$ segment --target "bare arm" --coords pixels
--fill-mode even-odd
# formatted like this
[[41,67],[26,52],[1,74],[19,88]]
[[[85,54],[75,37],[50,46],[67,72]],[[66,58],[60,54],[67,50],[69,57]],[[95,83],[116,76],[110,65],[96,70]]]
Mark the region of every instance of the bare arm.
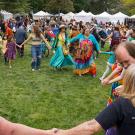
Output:
[[21,46],[27,43],[32,37],[31,33],[26,40],[21,44]]
[[105,41],[111,38],[112,38],[113,34],[112,32],[105,40]]
[[109,81],[109,84],[119,81],[123,79],[125,73],[125,69],[123,69],[121,74],[117,77]]
[[51,135],[51,131],[47,131],[33,128],[20,124],[10,122],[7,120],[1,117],[0,118],[0,135]]
[[124,87],[125,86],[121,85],[116,88],[115,89],[117,95],[124,96],[122,95],[124,88]]
[[51,49],[52,48],[49,43],[44,37],[41,33],[41,36],[42,40],[47,44],[45,45],[49,48],[47,49]]
[[7,46],[6,48],[7,41],[3,41],[3,45],[2,50],[3,54],[5,54],[7,50]]
[[109,84],[109,82],[119,71],[119,69],[117,67],[110,75],[103,80],[102,79],[102,84],[105,85]]
[[93,120],[85,122],[73,128],[66,130],[61,130],[56,133],[58,135],[91,135],[97,132],[102,129],[102,128],[98,122],[94,119]]

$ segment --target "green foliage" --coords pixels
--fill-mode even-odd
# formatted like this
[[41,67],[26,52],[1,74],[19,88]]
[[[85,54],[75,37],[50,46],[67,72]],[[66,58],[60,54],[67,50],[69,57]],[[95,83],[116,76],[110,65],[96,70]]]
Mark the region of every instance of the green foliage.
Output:
[[32,11],[33,9],[33,12],[36,12],[41,10],[45,10],[46,5],[48,2],[48,0],[29,0],[30,6]]
[[78,12],[83,9],[86,11],[90,11],[94,13],[94,14],[98,14],[104,11],[107,11],[111,13],[113,12],[117,12],[117,8],[120,4],[120,0],[101,0],[103,1],[99,0],[84,0],[86,1],[82,0],[73,0],[74,4],[75,10]]
[[33,10],[34,13],[41,10],[47,11],[51,13],[56,13],[61,12],[66,13],[72,11],[73,11],[76,13],[82,11],[80,10],[90,11],[95,14],[98,14],[104,11],[107,11],[111,13],[115,13],[119,11],[121,11],[129,14],[134,14],[135,12],[134,7],[135,9],[135,4],[134,0],[96,0],[12,0],[12,2],[9,0],[1,0],[0,4],[0,8],[15,13],[25,12],[27,13],[32,10]]
[[133,0],[122,0],[123,6],[123,10],[124,8],[127,12],[128,13],[132,15],[135,14],[135,1]]
[[48,11],[55,13],[61,12],[66,13],[72,11],[74,11],[73,2],[70,0],[50,0],[47,5],[46,8]]
[[0,2],[0,5],[1,9],[6,10],[13,13],[19,13],[17,12],[22,13],[28,12],[30,7],[29,6],[29,0],[11,0],[13,1],[7,0],[6,1],[2,0],[4,1]]

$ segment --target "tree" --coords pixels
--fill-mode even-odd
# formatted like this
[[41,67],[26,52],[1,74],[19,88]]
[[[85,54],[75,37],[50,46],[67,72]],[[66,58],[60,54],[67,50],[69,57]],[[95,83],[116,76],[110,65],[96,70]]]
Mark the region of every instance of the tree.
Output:
[[46,6],[45,9],[46,7],[47,11],[54,13],[62,12],[65,13],[72,11],[74,11],[74,9],[73,2],[70,0],[50,0]]
[[111,12],[109,13],[117,12],[118,8],[116,7],[119,7],[120,3],[120,0],[101,0],[103,1],[99,0],[84,0],[86,1],[82,0],[73,0],[75,9],[77,12],[81,11],[82,9],[88,12],[90,11],[94,13],[94,14],[98,14],[104,11]]
[[125,9],[128,13],[132,15],[133,14],[135,14],[135,1],[133,0],[122,0],[123,6],[124,8],[122,9]]
[[29,0],[29,5],[30,3],[31,11],[32,9],[34,13],[35,12],[42,10],[47,10],[45,9],[47,2],[48,4],[48,0]]
[[85,8],[87,4],[86,5],[86,0],[73,0],[74,8],[75,8],[75,12],[78,12],[82,10],[87,10]]
[[61,12],[66,13],[72,11],[73,11],[76,13],[82,11],[80,10],[84,10],[88,12],[90,11],[95,14],[98,14],[104,11],[106,11],[110,13],[115,13],[119,11],[125,12],[126,13],[131,14],[135,13],[135,4],[134,0],[0,0],[0,9],[6,10],[10,12],[15,13],[25,12],[27,13],[32,10],[35,12],[42,10],[47,11],[52,13],[56,13]]
[[29,8],[29,4],[28,0],[11,0],[13,1],[8,0],[4,1],[4,0],[0,2],[0,8],[4,10],[6,10],[13,13],[28,12],[30,7]]

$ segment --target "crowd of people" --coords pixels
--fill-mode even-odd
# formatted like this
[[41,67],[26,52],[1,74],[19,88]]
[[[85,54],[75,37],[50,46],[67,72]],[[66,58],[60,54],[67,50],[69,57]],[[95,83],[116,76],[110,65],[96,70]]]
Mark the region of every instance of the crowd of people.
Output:
[[[107,100],[107,106],[95,119],[86,122],[68,130],[54,129],[48,131],[44,131],[9,122],[3,118],[0,119],[1,122],[0,127],[0,132],[3,135],[11,134],[16,135],[22,135],[26,134],[31,135],[41,134],[56,135],[88,135],[93,134],[97,132],[102,129],[104,129],[106,135],[135,135],[135,67],[135,27],[132,27],[121,24],[112,24],[111,22],[103,23],[98,24],[96,20],[92,18],[91,22],[84,24],[83,21],[79,22],[72,20],[69,22],[65,21],[61,18],[57,18],[53,17],[49,19],[32,20],[27,17],[25,18],[20,18],[19,20],[11,19],[7,21],[0,20],[1,40],[1,53],[2,53],[4,62],[8,64],[10,69],[12,66],[12,62],[16,57],[16,53],[18,52],[19,57],[24,57],[25,45],[31,45],[31,52],[32,58],[31,67],[32,71],[40,70],[41,66],[42,54],[42,46],[43,42],[50,52],[52,52],[52,57],[49,65],[55,70],[62,70],[66,66],[73,65],[73,73],[79,76],[83,76],[85,74],[91,75],[92,77],[96,77],[97,71],[95,61],[98,56],[104,54],[109,55],[105,71],[101,77],[99,78],[102,85],[106,85],[111,84],[112,86],[110,93]],[[105,51],[101,51],[105,48],[108,49]]]

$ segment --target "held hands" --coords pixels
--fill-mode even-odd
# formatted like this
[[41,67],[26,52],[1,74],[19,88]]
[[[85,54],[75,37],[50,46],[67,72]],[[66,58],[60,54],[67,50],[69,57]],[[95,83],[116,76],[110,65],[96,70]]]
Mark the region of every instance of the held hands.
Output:
[[102,38],[100,39],[105,42],[107,40]]
[[105,80],[104,78],[101,82],[101,83],[103,86],[106,85],[111,84],[109,83],[110,81],[107,77]]
[[98,53],[99,54],[101,54],[103,52],[99,50]]
[[121,95],[124,89],[123,85],[121,85],[116,88],[115,89],[116,93],[118,96]]
[[53,48],[49,45],[48,44],[48,49],[51,50]]
[[19,48],[22,48],[22,45],[20,45]]
[[16,44],[17,47],[22,48],[21,45]]
[[20,45],[16,44],[17,47],[22,48],[22,44]]

